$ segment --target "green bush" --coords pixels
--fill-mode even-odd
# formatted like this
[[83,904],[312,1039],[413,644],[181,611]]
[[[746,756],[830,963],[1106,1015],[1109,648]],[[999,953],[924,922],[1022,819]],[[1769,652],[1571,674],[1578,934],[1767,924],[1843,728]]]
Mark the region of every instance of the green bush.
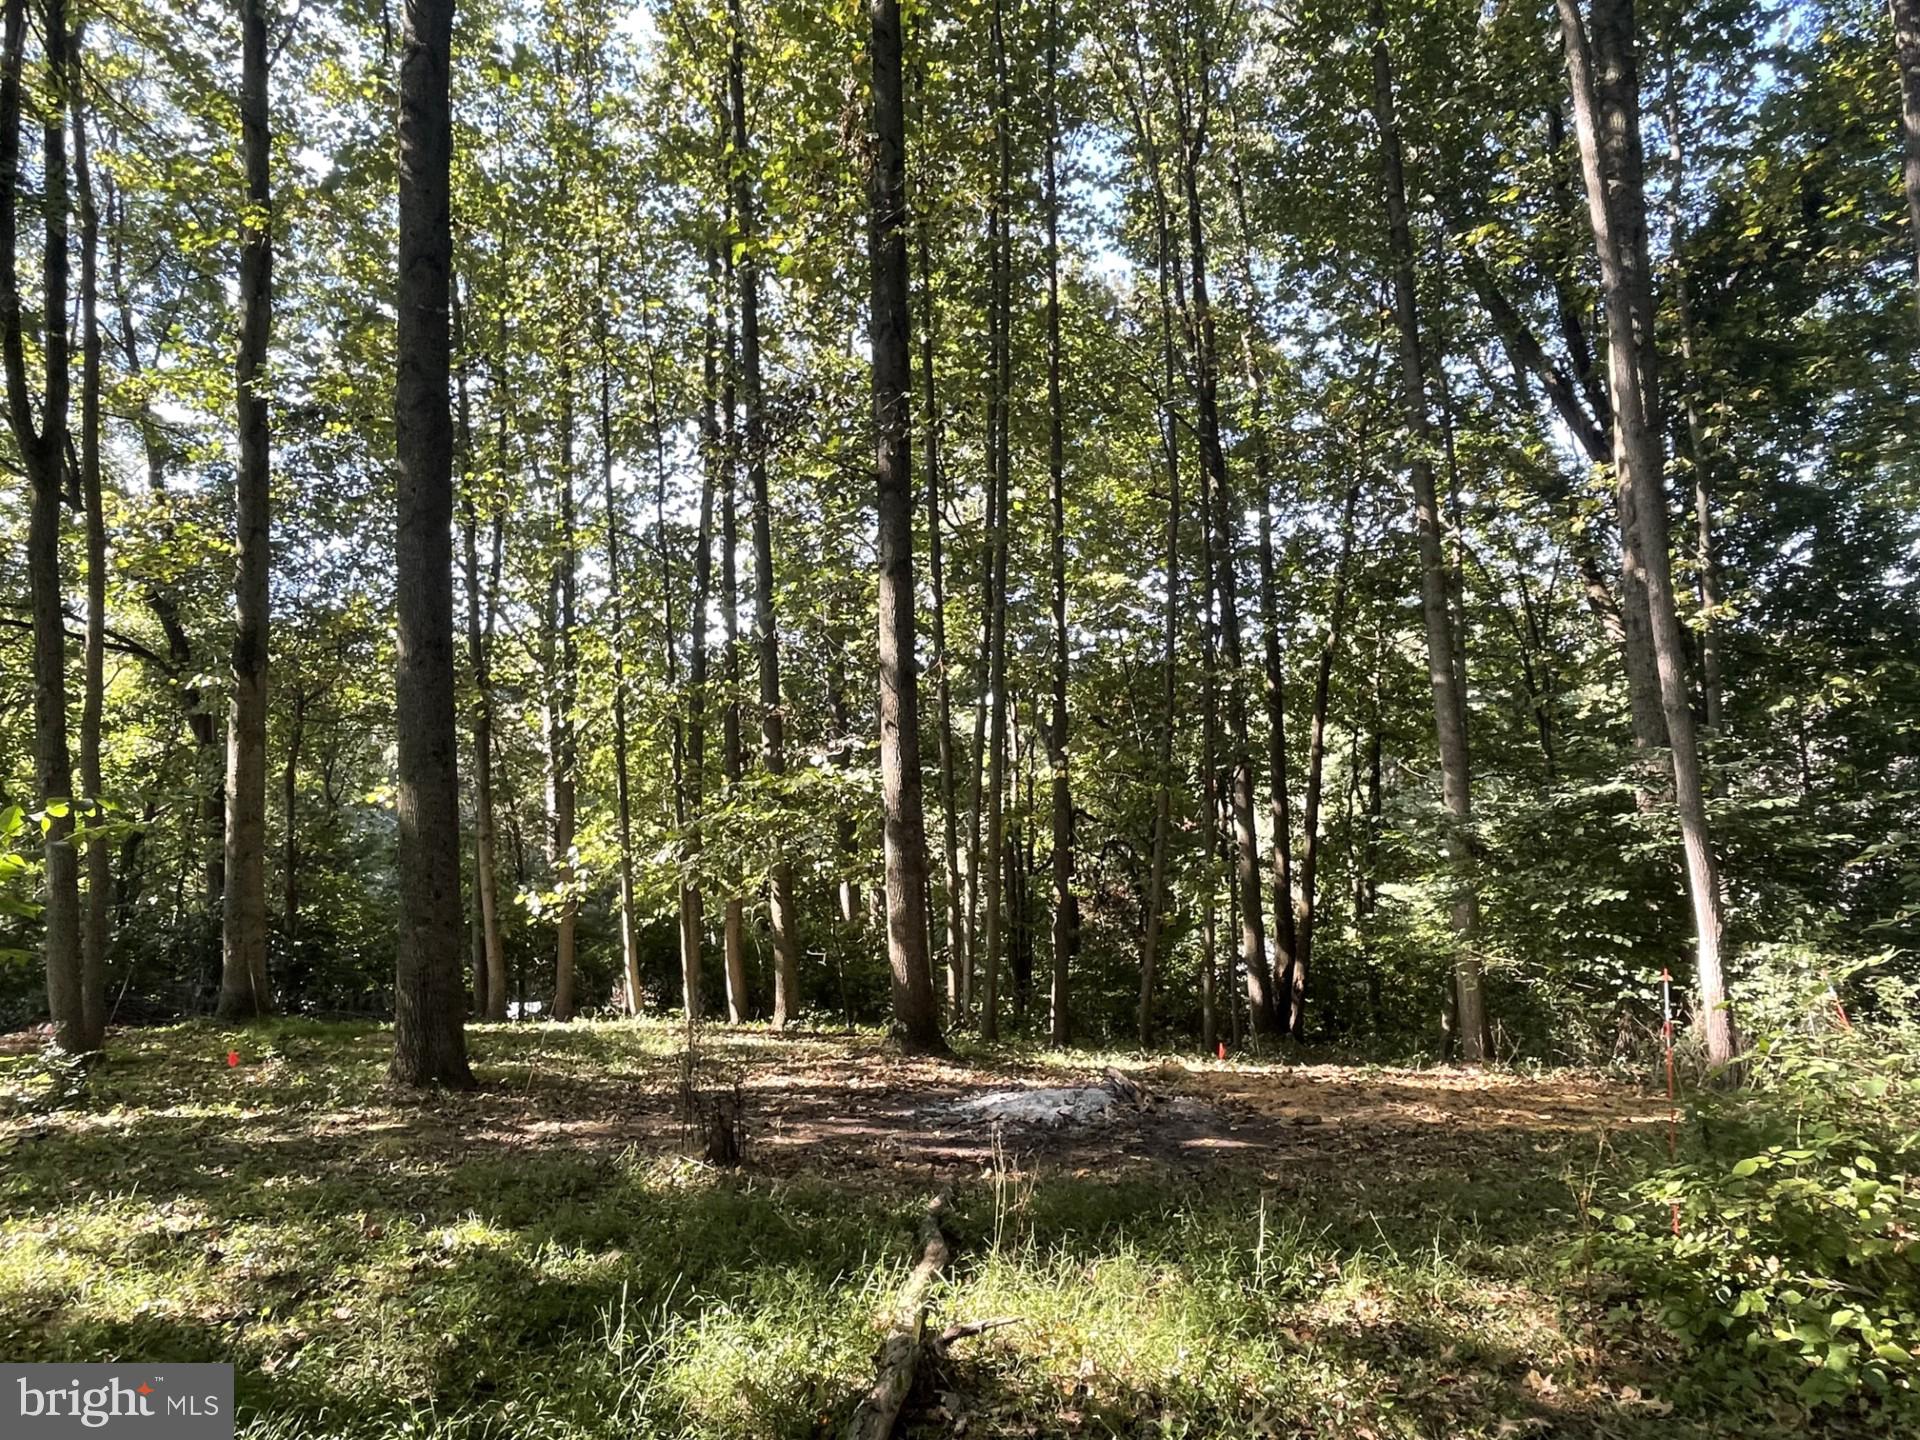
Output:
[[1920,1153],[1914,1102],[1920,1092],[1911,1049],[1880,1050],[1872,1036],[1857,1034],[1762,1043],[1751,1065],[1752,1090],[1703,1102],[1690,1119],[1685,1148],[1675,1163],[1619,1187],[1612,1209],[1589,1211],[1597,1227],[1585,1250],[1595,1269],[1615,1275],[1638,1301],[1626,1311],[1653,1316],[1687,1348],[1693,1381],[1717,1398],[1777,1399],[1788,1394],[1811,1409],[1854,1401],[1902,1412],[1913,1404],[1920,1330],[1920,1194],[1914,1189]]

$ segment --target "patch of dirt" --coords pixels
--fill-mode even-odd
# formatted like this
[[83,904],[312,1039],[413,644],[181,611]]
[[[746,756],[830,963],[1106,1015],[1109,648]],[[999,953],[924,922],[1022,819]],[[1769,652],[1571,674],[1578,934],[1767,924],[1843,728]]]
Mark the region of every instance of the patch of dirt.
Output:
[[[1015,1060],[903,1057],[866,1039],[818,1033],[778,1035],[712,1026],[699,1038],[703,1083],[739,1084],[745,1169],[752,1174],[816,1178],[846,1173],[916,1185],[994,1170],[1112,1175],[1173,1170],[1200,1177],[1225,1166],[1296,1175],[1392,1153],[1403,1171],[1457,1171],[1463,1149],[1556,1152],[1604,1132],[1666,1123],[1663,1097],[1589,1077],[1202,1060],[1120,1062],[1104,1071]],[[253,1143],[293,1161],[357,1155],[389,1166],[458,1160],[484,1151],[571,1150],[592,1156],[683,1154],[689,1147],[681,1116],[679,1061],[648,1042],[629,1046],[605,1033],[542,1025],[478,1032],[473,1044],[482,1090],[425,1099],[370,1090],[366,1103],[285,1106],[285,1082],[308,1062],[304,1043],[291,1041],[232,1070],[212,1051],[186,1075],[171,1052],[121,1060],[119,1069],[150,1064],[148,1112],[163,1116],[211,1085],[234,1094]],[[371,1030],[353,1044],[353,1065],[383,1070],[386,1036]],[[115,1123],[111,1114],[82,1111],[60,1116],[61,1128],[104,1135]]]
[[[1666,1122],[1665,1101],[1653,1095],[1579,1076],[1528,1077],[1450,1069],[1396,1070],[1328,1065],[1142,1063],[1098,1075],[1059,1067],[902,1057],[857,1043],[818,1037],[792,1047],[760,1046],[738,1055],[748,1170],[796,1176],[855,1169],[925,1177],[1002,1167],[1023,1170],[1151,1169],[1353,1163],[1363,1153],[1391,1150],[1408,1164],[1451,1166],[1465,1144],[1559,1149],[1575,1136]],[[541,1142],[626,1143],[671,1150],[677,1141],[670,1098],[657,1086],[633,1086],[623,1107],[610,1113],[603,1095],[595,1096],[591,1115],[528,1115],[522,1123]],[[728,1063],[727,1038],[716,1032],[709,1040],[716,1063]]]

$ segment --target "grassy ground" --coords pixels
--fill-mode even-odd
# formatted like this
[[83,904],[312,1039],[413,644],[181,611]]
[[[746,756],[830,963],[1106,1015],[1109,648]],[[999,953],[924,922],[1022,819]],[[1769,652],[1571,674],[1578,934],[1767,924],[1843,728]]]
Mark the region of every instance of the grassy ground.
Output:
[[[290,1023],[247,1033],[194,1024],[122,1034],[77,1094],[56,1096],[35,1050],[0,1052],[1,1354],[12,1360],[233,1359],[243,1434],[252,1437],[799,1437],[830,1432],[869,1373],[878,1316],[908,1267],[911,1231],[932,1187],[951,1187],[956,1261],[935,1299],[935,1323],[1018,1315],[1020,1323],[962,1343],[910,1411],[907,1433],[985,1436],[1452,1436],[1754,1434],[1688,1401],[1684,1375],[1651,1334],[1606,1330],[1580,1273],[1576,1197],[1600,1152],[1658,1140],[1660,1105],[1577,1079],[1037,1055],[904,1063],[874,1038],[711,1031],[702,1040],[705,1072],[739,1080],[745,1103],[746,1165],[727,1173],[686,1158],[674,1110],[685,1034],[671,1025],[473,1026],[479,1094],[416,1099],[383,1086],[388,1035],[375,1026]],[[993,1087],[1089,1076],[1104,1062],[1131,1068],[1157,1096],[1197,1096],[1204,1122],[1054,1138],[942,1132],[925,1107]]]

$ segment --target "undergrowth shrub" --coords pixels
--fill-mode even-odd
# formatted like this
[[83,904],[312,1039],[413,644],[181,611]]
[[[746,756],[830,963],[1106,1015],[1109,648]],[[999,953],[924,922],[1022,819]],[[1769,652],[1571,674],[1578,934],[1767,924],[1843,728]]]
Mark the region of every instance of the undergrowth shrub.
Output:
[[1710,1097],[1696,1105],[1675,1163],[1619,1182],[1608,1206],[1591,1208],[1582,1261],[1616,1278],[1628,1297],[1615,1316],[1650,1315],[1676,1338],[1688,1354],[1688,1382],[1705,1400],[1773,1403],[1789,1398],[1812,1410],[1851,1404],[1891,1414],[1913,1414],[1920,1347],[1920,1135],[1914,1126],[1920,1098],[1920,1053],[1887,1034],[1859,1031],[1822,1037],[1782,1036],[1758,1045],[1745,1092]]

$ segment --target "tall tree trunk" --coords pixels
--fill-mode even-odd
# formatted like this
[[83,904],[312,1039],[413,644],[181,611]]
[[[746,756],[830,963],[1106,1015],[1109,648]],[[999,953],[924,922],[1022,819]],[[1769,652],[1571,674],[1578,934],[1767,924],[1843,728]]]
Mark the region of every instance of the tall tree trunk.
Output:
[[40,339],[45,359],[40,422],[36,424],[26,362],[18,268],[18,207],[21,184],[20,137],[26,21],[25,0],[6,0],[4,58],[0,65],[0,342],[4,347],[9,419],[31,490],[27,553],[34,650],[36,788],[43,808],[45,956],[48,1000],[58,1046],[72,1053],[96,1049],[100,1038],[89,1027],[80,953],[78,864],[73,841],[72,780],[66,707],[66,639],[59,552],[69,390],[66,314],[69,275],[64,92],[68,84],[64,0],[47,0],[43,12],[47,81],[61,102],[51,107],[42,126],[45,241],[43,248],[43,313],[63,318],[46,326]]
[[[922,441],[925,458],[928,550],[932,606],[932,644],[937,703],[937,738],[942,814],[943,878],[947,960],[946,1005],[950,1024],[963,1020],[967,953],[957,830],[956,757],[952,724],[950,670],[946,635],[941,466],[942,419],[936,375],[937,331],[937,300],[932,281],[930,230],[930,194],[923,194],[917,210],[916,236],[922,316],[920,331],[922,402]],[[923,115],[921,133],[928,133]]]
[[942,1048],[932,977],[924,899],[927,849],[924,831],[916,659],[912,528],[914,489],[909,431],[911,396],[902,38],[898,0],[870,0],[873,110],[870,232],[872,376],[876,455],[879,566],[878,599],[879,720],[887,931],[895,1028],[905,1043],[917,1049]]
[[[741,689],[737,557],[738,543],[737,503],[738,439],[733,267],[730,247],[724,247],[726,314],[721,414],[722,426],[722,529],[721,540],[722,591],[727,699],[723,712],[724,767],[730,796],[744,776],[744,750],[739,699]],[[737,1024],[748,1018],[750,1007],[744,952],[744,904],[738,895],[728,896],[723,925],[724,962],[729,1020]],[[687,991],[690,1019],[700,1012],[701,1004],[696,987]]]
[[[599,436],[608,579],[608,635],[612,665],[612,702],[622,975],[627,1014],[639,1015],[643,1004],[635,910],[631,794],[628,740],[628,691],[625,661],[625,611],[620,539],[622,525],[613,477],[612,378],[604,301],[597,309],[596,320],[599,355]],[[680,910],[683,939],[691,917],[695,946],[698,942],[698,916],[689,916],[683,890]],[[670,601],[666,650],[673,653]]]
[[[89,156],[81,26],[75,25],[69,95],[72,118],[75,180],[82,231],[80,292],[82,359],[80,481],[85,519],[87,566],[87,594],[80,760],[88,823],[93,827],[103,827],[101,747],[103,718],[107,556],[101,465],[102,339],[98,321],[99,212],[95,202]],[[106,960],[112,924],[112,856],[104,830],[97,828],[87,836],[84,858],[86,896],[81,921],[81,996],[86,1029],[92,1036],[104,1036],[106,1021]]]
[[1229,148],[1229,178],[1239,236],[1239,282],[1246,319],[1243,335],[1243,362],[1250,399],[1250,434],[1259,500],[1260,597],[1266,708],[1269,730],[1269,802],[1273,857],[1275,987],[1272,999],[1274,1025],[1284,1034],[1300,1035],[1299,998],[1304,996],[1304,967],[1298,963],[1284,694],[1284,660],[1278,616],[1276,567],[1272,533],[1273,455],[1267,417],[1267,382],[1260,349],[1265,345],[1259,292],[1253,275],[1251,234],[1235,126],[1235,144]]
[[1201,524],[1200,621],[1202,632],[1202,752],[1201,769],[1205,842],[1202,867],[1203,945],[1200,979],[1202,1011],[1202,1045],[1209,1055],[1219,1046],[1216,921],[1221,833],[1221,778],[1218,764],[1219,690],[1218,552],[1215,533],[1220,513],[1214,503],[1215,473],[1203,456],[1196,466],[1200,487],[1198,512]]
[[[705,800],[706,715],[715,482],[726,464],[718,412],[721,359],[716,309],[719,268],[717,249],[710,243],[706,250],[707,286],[703,298],[702,346],[701,485],[694,565],[694,593],[689,622],[689,662],[686,789],[688,816],[684,857],[689,868],[697,866],[703,843],[702,829]],[[683,973],[683,995],[697,996],[701,990],[704,926],[704,892],[696,876],[682,884],[680,950]],[[736,1024],[745,1016],[737,1013],[730,1017]]]
[[1220,433],[1217,346],[1208,289],[1207,240],[1199,190],[1199,170],[1208,140],[1212,77],[1203,42],[1198,55],[1197,89],[1180,88],[1182,158],[1181,175],[1186,199],[1195,390],[1201,463],[1211,482],[1213,515],[1213,567],[1226,694],[1229,791],[1235,840],[1235,879],[1238,890],[1240,962],[1245,971],[1250,1024],[1257,1035],[1272,1033],[1276,1024],[1266,953],[1261,871],[1245,693],[1242,681],[1242,648],[1237,596],[1236,512]]
[[1176,409],[1177,346],[1171,288],[1178,274],[1169,209],[1160,170],[1160,157],[1147,107],[1133,107],[1134,129],[1153,191],[1156,280],[1161,336],[1161,436],[1167,486],[1164,554],[1162,671],[1162,713],[1156,760],[1155,804],[1142,950],[1137,1029],[1140,1046],[1147,1049],[1152,1039],[1152,1003],[1165,925],[1172,830],[1172,785],[1175,736],[1178,722],[1178,645],[1180,621],[1180,552],[1181,490],[1178,417]]
[[[1638,128],[1639,100],[1630,5],[1623,14],[1616,7],[1597,10],[1593,41],[1600,164],[1618,213],[1625,292],[1635,345],[1643,347],[1646,364],[1639,375],[1643,413],[1651,426],[1659,423],[1660,408],[1653,357],[1655,317],[1651,270],[1648,264],[1643,155]],[[1611,399],[1606,404],[1612,430],[1617,502],[1622,530],[1622,589],[1631,718],[1640,771],[1635,797],[1642,810],[1654,807],[1667,783],[1667,763],[1660,753],[1666,744],[1648,564],[1634,538],[1640,533],[1639,496],[1621,454],[1626,444],[1617,407]]]
[[563,359],[560,368],[560,456],[555,515],[559,553],[549,578],[546,673],[549,695],[547,716],[550,867],[554,884],[559,893],[552,1016],[561,1022],[573,1019],[578,905],[574,882],[577,805],[577,737],[575,717],[578,665],[576,632],[577,550],[573,440],[574,402],[571,366]]
[[[1653,641],[1690,897],[1694,914],[1700,1017],[1710,1059],[1716,1066],[1729,1064],[1739,1055],[1739,1035],[1729,1008],[1723,966],[1720,882],[1708,819],[1681,633],[1671,585],[1662,446],[1647,400],[1655,393],[1651,371],[1652,330],[1636,322],[1635,279],[1646,274],[1644,194],[1637,186],[1637,170],[1611,186],[1604,160],[1594,61],[1576,0],[1558,0],[1575,119],[1608,323],[1609,384],[1616,425],[1616,462],[1623,469],[1638,511],[1630,539],[1646,575]],[[1630,132],[1623,147],[1635,158],[1639,152],[1637,79],[1632,62],[1633,20],[1630,0],[1600,0],[1594,11],[1596,32],[1606,32],[1615,48],[1621,121]]]
[[1370,1016],[1377,1032],[1384,1020],[1383,989],[1373,942],[1373,924],[1379,896],[1378,846],[1384,794],[1382,676],[1384,653],[1384,635],[1374,672],[1367,752],[1367,797],[1365,809],[1365,830],[1354,865],[1353,888],[1353,923],[1358,936],[1359,957],[1367,982]]
[[453,0],[405,0],[398,105],[399,166],[398,327],[395,409],[397,480],[396,571],[399,927],[395,995],[395,1050],[389,1074],[399,1084],[471,1087],[463,1026],[461,878],[452,597],[452,421],[449,396],[450,170],[452,135],[448,93]]
[[1455,885],[1452,913],[1455,948],[1453,972],[1461,1058],[1475,1064],[1486,1059],[1490,1048],[1475,935],[1478,921],[1470,839],[1471,797],[1464,700],[1457,675],[1439,509],[1431,460],[1432,434],[1417,307],[1413,249],[1409,224],[1391,65],[1381,0],[1369,0],[1372,31],[1373,109],[1379,135],[1382,182],[1388,223],[1410,477],[1421,563],[1421,595],[1444,802],[1448,815],[1447,847]]
[[272,227],[268,75],[265,0],[241,0],[242,62],[241,126],[247,193],[239,282],[240,340],[235,374],[239,451],[235,481],[237,570],[227,764],[222,979],[218,1013],[228,1019],[259,1017],[272,1009],[266,966],[265,836],[267,699],[269,635],[270,422],[263,374],[271,328]]
[[1317,880],[1320,849],[1319,837],[1332,673],[1340,645],[1347,603],[1350,564],[1364,456],[1356,453],[1354,472],[1342,507],[1340,546],[1327,627],[1316,662],[1314,690],[1308,730],[1308,747],[1298,871],[1298,896],[1295,906],[1296,962],[1283,998],[1289,1012],[1289,1033],[1296,1039],[1303,1038],[1306,999],[1317,920]]
[[[825,625],[826,671],[827,746],[834,768],[843,772],[851,768],[855,743],[852,733],[845,685],[845,640],[831,618]],[[861,922],[860,888],[854,867],[858,864],[857,834],[853,814],[845,804],[836,804],[834,819],[839,873],[836,885],[838,915],[842,924],[851,927]]]
[[[745,37],[740,0],[729,0],[730,46],[729,88],[733,130],[733,198],[737,239],[740,316],[740,398],[744,413],[748,476],[751,489],[755,587],[755,633],[758,652],[763,764],[775,777],[785,773],[785,716],[782,710],[767,467],[759,323],[760,275],[754,182],[744,95]],[[772,1026],[779,1029],[798,1017],[800,942],[791,867],[776,835],[769,875],[769,919],[776,958]]]
[[1078,908],[1074,891],[1074,822],[1069,751],[1067,602],[1064,530],[1064,435],[1059,278],[1059,209],[1058,156],[1060,133],[1057,93],[1059,0],[1049,0],[1046,99],[1048,127],[1045,180],[1048,280],[1047,315],[1047,386],[1049,425],[1050,535],[1053,633],[1051,725],[1047,736],[1051,774],[1052,886],[1050,1041],[1064,1047],[1071,1040],[1070,972],[1079,937]]
[[[467,388],[467,341],[457,284],[451,292],[455,341],[462,354],[458,391],[457,434],[461,454],[463,537],[468,657],[475,690],[470,722],[472,734],[476,910],[480,928],[482,973],[477,1000],[481,1015],[492,1022],[507,1019],[507,978],[499,902],[497,818],[494,798],[493,737],[495,706],[491,661],[504,550],[504,508],[499,496],[490,497],[491,557],[483,579],[479,556],[479,511]],[[507,413],[505,393],[497,364],[491,376],[498,438],[498,472],[503,478],[507,468]]]
[[989,712],[985,877],[986,887],[984,981],[981,1017],[981,1036],[990,1041],[999,1039],[999,980],[1005,940],[1003,921],[1007,728],[1005,603],[1008,563],[1009,431],[1011,291],[1010,218],[1011,156],[1008,111],[1008,68],[1002,0],[992,0],[989,40],[995,79],[994,115],[996,175],[990,215],[991,283],[990,364],[992,372],[988,443],[990,500],[989,505],[988,704]]
[[299,767],[304,743],[309,696],[305,689],[295,689],[292,701],[287,747],[283,759],[281,783],[284,824],[282,859],[282,898],[283,930],[287,941],[292,942],[298,938],[300,901],[299,874],[298,785]]
[[1915,312],[1920,319],[1920,0],[1889,0],[1895,38],[1896,63],[1899,69],[1902,101],[1901,126],[1903,141],[1903,184],[1910,221],[1910,240],[1914,248],[1916,265]]

